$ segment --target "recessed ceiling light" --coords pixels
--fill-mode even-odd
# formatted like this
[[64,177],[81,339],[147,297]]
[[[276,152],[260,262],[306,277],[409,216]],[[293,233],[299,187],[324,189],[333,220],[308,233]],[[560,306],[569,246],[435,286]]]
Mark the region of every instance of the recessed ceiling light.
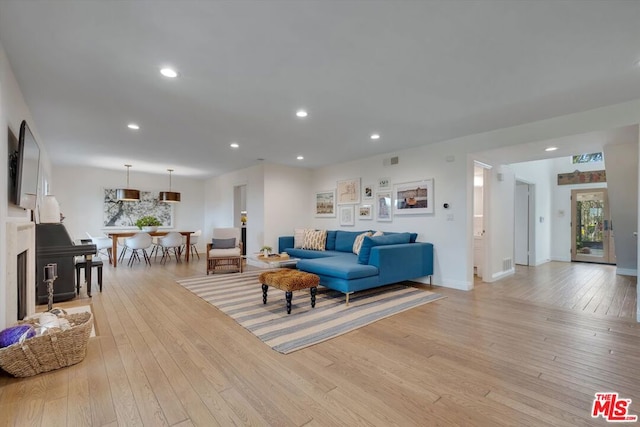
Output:
[[300,118],[304,118],[308,116],[308,112],[305,110],[301,110],[303,109],[296,111],[296,116]]
[[178,73],[174,70],[171,68],[166,67],[161,69],[160,72],[163,76],[170,78],[176,78],[178,75]]
[[304,158],[304,156],[300,155],[298,155],[297,158],[297,160],[303,160]]
[[545,148],[545,151],[550,152],[550,151],[554,151],[558,149],[558,147],[552,146]]
[[130,123],[126,126],[130,129],[134,130],[138,130],[140,129],[139,125],[138,125],[135,123]]
[[232,142],[230,145],[231,148],[239,148],[239,144],[236,142]]
[[370,136],[370,137],[372,140],[376,140],[380,139],[380,135],[376,133],[375,133]]

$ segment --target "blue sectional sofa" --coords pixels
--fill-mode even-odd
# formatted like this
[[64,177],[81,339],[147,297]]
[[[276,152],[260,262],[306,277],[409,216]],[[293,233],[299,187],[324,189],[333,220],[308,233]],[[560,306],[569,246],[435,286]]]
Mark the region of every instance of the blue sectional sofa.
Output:
[[426,276],[433,275],[433,247],[432,243],[416,242],[417,233],[385,233],[381,236],[364,238],[359,254],[353,253],[353,245],[357,236],[368,231],[327,230],[325,250],[313,250],[294,247],[294,236],[284,236],[279,238],[279,252],[287,252],[290,256],[302,259],[296,264],[299,270],[313,273],[319,276],[321,285],[345,293],[347,305],[350,294],[362,290]]

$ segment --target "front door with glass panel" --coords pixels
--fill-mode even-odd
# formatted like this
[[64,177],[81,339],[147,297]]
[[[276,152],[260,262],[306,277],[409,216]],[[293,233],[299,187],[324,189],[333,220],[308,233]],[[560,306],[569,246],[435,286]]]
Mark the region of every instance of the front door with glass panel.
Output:
[[615,255],[612,232],[612,226],[609,209],[607,193],[607,189],[572,190],[572,261],[579,261],[615,264]]

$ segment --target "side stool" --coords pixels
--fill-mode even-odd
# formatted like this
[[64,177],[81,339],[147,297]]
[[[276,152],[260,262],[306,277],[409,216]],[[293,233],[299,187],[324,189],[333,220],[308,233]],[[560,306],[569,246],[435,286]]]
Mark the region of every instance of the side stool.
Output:
[[[76,287],[78,296],[80,292],[80,273],[81,269],[86,269],[87,261],[86,259],[76,261],[75,265],[76,275]],[[91,261],[91,268],[97,268],[98,274],[98,283],[100,292],[102,292],[103,261],[100,259],[96,259]],[[87,292],[88,296],[91,296],[91,284],[89,281],[87,284]]]

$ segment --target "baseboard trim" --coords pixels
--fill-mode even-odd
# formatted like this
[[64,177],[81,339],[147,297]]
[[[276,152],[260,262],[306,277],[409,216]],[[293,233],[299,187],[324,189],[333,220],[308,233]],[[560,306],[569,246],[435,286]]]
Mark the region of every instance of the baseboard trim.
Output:
[[619,275],[634,276],[638,277],[638,273],[637,269],[617,268],[616,269],[616,274]]
[[516,274],[515,273],[515,268],[495,273],[492,275],[491,280],[493,282],[508,276]]
[[440,280],[434,278],[434,283],[435,285],[458,290],[468,291],[473,289],[473,283],[462,281],[450,279],[443,278]]

